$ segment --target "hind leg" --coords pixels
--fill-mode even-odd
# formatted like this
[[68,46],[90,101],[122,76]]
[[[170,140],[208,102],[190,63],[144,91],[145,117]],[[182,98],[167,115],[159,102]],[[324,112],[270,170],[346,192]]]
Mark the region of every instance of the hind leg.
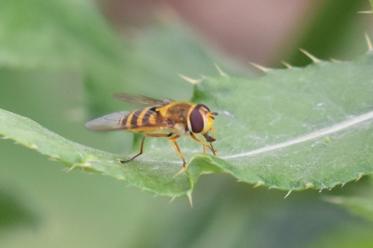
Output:
[[143,136],[141,142],[140,147],[140,151],[135,155],[129,159],[125,160],[120,160],[120,161],[122,164],[127,163],[133,160],[139,156],[143,154],[144,148],[145,136]]

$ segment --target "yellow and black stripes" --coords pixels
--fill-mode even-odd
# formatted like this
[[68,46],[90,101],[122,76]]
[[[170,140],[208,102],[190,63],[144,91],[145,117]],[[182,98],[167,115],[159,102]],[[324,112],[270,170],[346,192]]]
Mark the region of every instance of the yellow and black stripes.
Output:
[[137,125],[139,117],[142,111],[143,110],[138,110],[137,112],[136,110],[132,116],[130,124],[130,128],[136,128],[140,126]]
[[134,129],[144,127],[154,126],[161,122],[161,118],[156,112],[154,107],[150,107],[131,112],[122,120],[122,124],[125,129]]
[[155,107],[151,107],[144,110],[144,114],[142,120],[142,126],[152,126],[156,124],[157,122],[157,112],[155,111]]

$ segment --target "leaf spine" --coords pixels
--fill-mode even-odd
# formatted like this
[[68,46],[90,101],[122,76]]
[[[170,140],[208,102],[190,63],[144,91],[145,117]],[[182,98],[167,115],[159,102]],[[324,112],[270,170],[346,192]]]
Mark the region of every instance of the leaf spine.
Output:
[[289,64],[289,63],[285,61],[281,61],[281,62],[286,68],[291,69],[293,68],[293,66]]
[[196,85],[201,83],[203,79],[194,79],[185,75],[181,74],[178,74],[180,78],[193,85]]
[[301,48],[299,49],[300,51],[301,52],[313,62],[317,64],[317,63],[321,63],[321,60],[315,56],[313,55],[309,52],[304,49]]
[[192,209],[193,207],[193,202],[192,195],[192,191],[188,191],[186,194],[187,197],[190,205],[191,207]]
[[224,77],[228,77],[228,74],[227,74],[221,69],[217,63],[214,63],[214,65],[220,75],[220,76]]
[[365,33],[365,37],[368,49],[368,52],[372,52],[373,50],[373,45],[371,40],[368,34],[369,33]]
[[255,68],[265,73],[267,73],[271,71],[273,69],[265,67],[256,63],[250,62],[250,66],[251,65]]

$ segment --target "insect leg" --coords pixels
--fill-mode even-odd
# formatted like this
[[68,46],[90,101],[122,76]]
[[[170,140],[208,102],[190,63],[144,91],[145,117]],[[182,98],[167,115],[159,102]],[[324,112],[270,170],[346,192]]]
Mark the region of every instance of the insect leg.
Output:
[[213,142],[217,140],[213,137],[209,135],[207,134],[209,133],[206,133],[203,135],[205,139],[209,144],[209,147],[211,151],[214,154],[212,155],[216,155],[216,151],[212,143]]
[[214,156],[215,154],[216,156],[216,151],[211,141],[209,144],[209,147],[212,152]]
[[196,141],[203,146],[203,152],[206,153],[206,144],[205,144],[200,140],[191,132],[190,133],[191,137]]
[[172,138],[174,139],[170,139],[170,140],[173,145],[175,149],[177,154],[182,161],[183,162],[182,166],[185,171],[186,167],[186,162],[184,156],[181,151],[179,146],[176,141],[176,139]]
[[182,161],[183,162],[182,167],[174,176],[175,177],[181,174],[186,171],[187,167],[186,166],[186,162],[184,156],[181,151],[179,146],[176,141],[176,139],[179,137],[174,137],[176,138],[171,138],[169,139],[170,141],[173,145],[175,149],[177,154]]
[[179,158],[183,161],[183,165],[182,165],[184,169],[186,166],[186,164],[184,156],[180,149],[179,145],[177,144],[176,139],[170,139],[170,140],[176,151],[177,156],[179,156]]
[[138,153],[129,159],[125,160],[120,160],[120,162],[124,164],[125,163],[129,162],[133,160],[142,154],[144,149],[145,136],[143,136],[141,142],[140,146],[140,150],[139,153]]
[[196,137],[193,133],[190,133],[190,134],[192,138],[203,146],[203,152],[206,153],[206,148],[209,148],[213,154],[214,155],[216,155],[216,151],[213,146],[212,143],[213,142],[210,142],[207,144],[202,141]]

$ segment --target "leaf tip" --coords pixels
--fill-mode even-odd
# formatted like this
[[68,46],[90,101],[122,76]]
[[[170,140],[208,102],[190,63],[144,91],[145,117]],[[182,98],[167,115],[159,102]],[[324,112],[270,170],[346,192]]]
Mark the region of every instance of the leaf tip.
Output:
[[364,173],[358,173],[357,177],[355,181],[359,181],[364,175]]
[[311,182],[306,182],[305,184],[305,188],[308,189],[314,188],[316,186]]
[[192,195],[192,191],[188,191],[186,194],[187,197],[191,208],[193,208],[193,202]]
[[285,194],[284,199],[288,198],[292,192],[292,190],[290,190]]
[[368,52],[372,52],[373,50],[373,45],[370,37],[367,32],[366,34],[365,32],[365,39],[367,44]]
[[321,60],[314,55],[307,51],[307,50],[301,48],[298,50],[302,53],[307,57],[313,62],[316,64],[321,63]]
[[254,184],[254,188],[256,188],[264,185],[265,184],[264,181],[259,180],[259,181]]
[[169,201],[169,203],[173,203],[176,198],[176,196],[172,196]]
[[291,69],[293,68],[293,66],[287,62],[285,61],[281,61],[281,62],[286,68]]
[[72,165],[64,170],[66,173],[69,173],[77,167],[78,167],[78,164],[72,164]]
[[214,65],[220,76],[224,77],[228,77],[228,74],[223,71],[220,66],[216,63],[214,63]]
[[49,158],[48,159],[52,161],[57,161],[61,160],[61,157],[57,154],[49,156]]
[[359,11],[356,13],[361,14],[373,14],[373,11],[371,10],[361,10],[363,11]]
[[33,143],[28,143],[30,144],[26,144],[26,148],[27,147],[34,150],[38,150],[39,147],[35,144]]
[[273,69],[269,68],[268,68],[259,64],[252,62],[250,62],[250,65],[264,73],[267,73],[271,71]]
[[83,161],[83,162],[78,164],[77,166],[78,166],[84,169],[85,168],[91,168],[92,167],[92,163],[91,165],[90,161],[86,160],[87,161]]
[[185,75],[181,74],[178,74],[180,78],[193,85],[196,85],[201,83],[203,79],[194,79]]

